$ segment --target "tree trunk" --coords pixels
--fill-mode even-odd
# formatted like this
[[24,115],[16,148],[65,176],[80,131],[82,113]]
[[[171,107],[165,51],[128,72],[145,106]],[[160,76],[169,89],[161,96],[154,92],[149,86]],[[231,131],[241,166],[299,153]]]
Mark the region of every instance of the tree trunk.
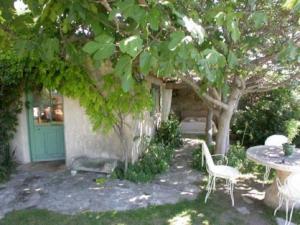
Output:
[[207,142],[208,146],[212,145],[213,137],[212,139],[213,133],[212,121],[213,119],[213,110],[210,108],[209,107],[206,121],[206,132]]
[[128,147],[127,140],[124,133],[124,127],[123,118],[119,123],[119,124],[114,126],[114,129],[116,133],[117,133],[120,140],[123,155],[124,165],[124,173],[127,173],[128,167]]
[[232,91],[228,101],[228,108],[222,110],[220,115],[218,119],[218,131],[216,141],[216,148],[215,150],[216,154],[226,154],[230,146],[230,138],[229,140],[230,132],[230,125],[233,114],[237,107],[241,96],[242,94],[241,90],[235,87]]
[[124,167],[124,173],[127,173],[128,167],[128,148],[126,138],[123,131],[123,126],[120,130],[120,138],[123,151]]
[[232,117],[232,113],[230,109],[229,110],[223,111],[222,112],[218,120],[218,131],[216,139],[216,146],[215,153],[218,154],[226,154],[229,148],[229,140],[230,122]]

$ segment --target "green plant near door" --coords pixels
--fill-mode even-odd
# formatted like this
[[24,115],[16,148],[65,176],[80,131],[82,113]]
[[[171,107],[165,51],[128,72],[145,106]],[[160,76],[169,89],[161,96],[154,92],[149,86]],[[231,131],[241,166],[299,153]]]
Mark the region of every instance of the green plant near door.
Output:
[[23,83],[22,79],[24,75],[22,69],[23,65],[21,61],[18,60],[10,54],[5,54],[1,53],[0,56],[0,182],[7,179],[14,166],[13,159],[13,149],[11,149],[10,142],[12,139],[16,130],[17,122],[17,116],[22,108],[22,104],[20,100],[21,95],[23,88]]

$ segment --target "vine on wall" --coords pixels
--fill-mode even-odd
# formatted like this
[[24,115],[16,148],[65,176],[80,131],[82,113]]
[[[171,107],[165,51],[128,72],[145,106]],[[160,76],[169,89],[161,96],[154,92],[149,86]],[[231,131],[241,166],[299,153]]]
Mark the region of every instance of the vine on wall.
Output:
[[[59,61],[53,61],[51,64],[38,61],[33,58],[19,60],[11,51],[0,55],[0,71],[1,75],[0,79],[0,123],[1,127],[0,136],[0,180],[7,178],[13,167],[13,149],[10,149],[10,142],[14,136],[18,122],[17,115],[22,111],[22,104],[21,97],[25,91],[30,91],[44,87],[58,90],[62,94],[71,98],[78,99],[82,107],[84,107],[95,129],[100,129],[104,131],[108,131],[121,125],[120,123],[124,123],[123,118],[128,115],[139,117],[142,111],[151,108],[151,97],[146,84],[142,82],[134,84],[135,88],[128,92],[123,90],[120,80],[111,74],[108,74],[102,77],[98,77],[97,80],[92,80],[88,74],[79,67],[65,64]],[[127,149],[123,148],[126,154]],[[127,124],[122,124],[123,128]]]
[[13,160],[13,152],[10,148],[10,143],[15,133],[18,122],[17,117],[20,112],[22,108],[22,103],[20,99],[23,92],[24,84],[24,73],[23,69],[24,63],[18,60],[10,54],[0,54],[0,128],[1,126],[0,133],[0,182],[8,178],[8,176],[12,170],[14,165]]

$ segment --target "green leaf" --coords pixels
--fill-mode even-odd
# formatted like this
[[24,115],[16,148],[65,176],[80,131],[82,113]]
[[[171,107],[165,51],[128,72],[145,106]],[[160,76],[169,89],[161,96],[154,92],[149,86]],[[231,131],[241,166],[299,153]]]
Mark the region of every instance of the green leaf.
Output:
[[171,35],[171,40],[168,45],[168,49],[172,51],[176,50],[176,49],[180,44],[185,36],[184,32],[180,31],[175,31],[177,32],[173,32]]
[[120,42],[120,50],[124,53],[126,53],[132,56],[132,57],[136,57],[140,52],[142,48],[143,44],[143,42],[140,36],[135,35],[125,39]]
[[150,28],[155,31],[156,31],[160,28],[159,27],[161,16],[160,11],[158,9],[154,8],[152,8],[149,13],[149,18]]
[[18,56],[21,57],[25,57],[28,53],[28,42],[29,41],[20,39],[18,40],[17,40],[14,46],[14,48],[16,51]]
[[254,26],[257,30],[258,29],[262,27],[268,23],[268,19],[267,15],[263,12],[255,12],[251,15],[250,19],[254,22]]
[[289,10],[293,9],[294,6],[295,8],[296,3],[297,5],[298,0],[286,0],[283,5],[282,7],[287,10]]
[[169,76],[169,77],[173,75],[174,69],[174,64],[172,60],[166,60],[168,61],[164,61],[160,62],[160,67],[158,73],[159,76]]
[[140,22],[146,15],[146,11],[138,5],[136,4],[134,0],[126,0],[121,2],[120,3],[119,1],[118,6],[124,16],[127,17],[133,18],[137,23],[141,23]]
[[254,10],[256,5],[256,1],[258,0],[248,0],[248,5],[250,6],[251,10]]
[[57,38],[49,38],[44,41],[41,47],[42,49],[41,54],[42,52],[42,58],[43,56],[44,60],[49,61],[53,60],[55,56],[55,54],[57,54],[59,50],[59,42]]
[[240,38],[241,33],[240,32],[238,25],[238,23],[235,18],[231,17],[230,17],[227,22],[227,28],[230,32],[232,40],[236,43]]
[[204,69],[207,80],[211,82],[214,82],[216,78],[216,75],[214,70],[210,69],[209,65],[206,63],[204,65]]
[[149,51],[144,51],[140,56],[140,62],[139,60],[140,70],[141,72],[146,75],[150,72],[151,68],[151,59],[152,57]]
[[96,37],[94,41],[91,41],[85,44],[83,48],[83,51],[91,55],[93,55],[93,59],[99,61],[108,58],[114,53],[115,49],[114,40],[112,37],[105,34],[104,34]]
[[133,78],[132,77],[132,61],[131,57],[127,55],[124,55],[120,57],[117,63],[115,70],[116,75],[120,77],[122,82],[122,87],[125,92],[128,92],[131,88],[134,82]]
[[229,51],[228,58],[228,62],[229,68],[233,69],[234,67],[238,65],[238,59],[234,53],[235,52]]
[[97,51],[98,49],[98,45],[100,44],[94,41],[91,41],[87,43],[83,46],[82,50],[87,53],[91,55]]
[[91,20],[91,26],[93,31],[95,35],[101,35],[99,34],[103,33],[103,27],[99,24],[101,23],[97,23],[99,22],[93,20],[92,22]]
[[219,26],[222,26],[223,25],[225,21],[226,15],[224,12],[219,12],[215,17],[216,24]]
[[300,54],[300,48],[297,47],[294,43],[290,41],[288,44],[288,46],[282,49],[278,56],[280,60],[284,62],[288,62],[292,61],[297,60],[297,59]]
[[218,67],[224,67],[226,64],[226,59],[224,55],[213,49],[206,49],[203,53],[208,64],[210,65],[214,65]]
[[181,19],[181,24],[186,28],[189,33],[190,31],[191,36],[196,39],[197,39],[198,44],[201,45],[204,41],[205,35],[205,31],[203,27],[199,24],[197,23],[192,19],[186,16],[183,16],[182,21]]
[[151,70],[152,69],[156,69],[158,65],[158,55],[156,49],[157,48],[150,48],[150,50],[148,49],[142,52],[139,59],[139,64],[141,73],[145,74],[143,75],[148,75]]

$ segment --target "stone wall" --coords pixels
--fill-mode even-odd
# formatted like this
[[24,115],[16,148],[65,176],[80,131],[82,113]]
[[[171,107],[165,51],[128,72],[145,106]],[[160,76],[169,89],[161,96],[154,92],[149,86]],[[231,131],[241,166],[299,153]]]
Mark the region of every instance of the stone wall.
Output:
[[175,113],[180,119],[181,120],[188,117],[206,117],[207,113],[207,107],[194,92],[191,88],[182,88],[178,89],[174,89],[173,91],[172,100],[171,111]]
[[[66,97],[64,100],[65,134],[65,141],[66,161],[67,165],[70,165],[73,159],[80,156],[98,157],[121,160],[123,155],[120,140],[117,134],[112,130],[111,132],[106,134],[100,131],[93,131],[92,126],[87,115],[86,114],[84,109],[80,106],[78,101]],[[144,113],[143,118],[137,119],[127,118],[125,122],[131,126],[125,129],[125,134],[130,152],[129,158],[133,161],[136,160],[142,149],[142,141],[140,137],[147,135],[151,136],[154,132],[153,125],[154,121],[149,115],[149,113]]]
[[26,163],[30,162],[30,155],[29,136],[27,118],[27,110],[25,106],[25,96],[22,97],[23,104],[23,108],[21,112],[18,116],[18,123],[17,130],[15,134],[14,138],[11,143],[11,147],[14,152],[16,160],[19,163]]
[[[100,157],[114,159],[122,159],[123,155],[120,140],[117,134],[112,131],[106,134],[100,131],[94,131],[88,117],[85,112],[84,108],[81,107],[78,101],[70,98],[64,97],[64,137],[65,141],[66,163],[69,167],[74,158],[81,156],[96,157]],[[170,108],[172,92],[171,90],[165,91],[164,85],[161,85],[161,93],[164,93],[160,98],[161,112],[156,112],[154,116],[150,116],[150,112],[144,112],[141,118],[126,118],[126,123],[131,126],[126,128],[125,134],[128,146],[130,150],[129,158],[132,162],[136,160],[140,154],[144,149],[142,136],[153,136],[156,127],[161,120],[162,113],[166,119]],[[15,151],[16,159],[21,163],[27,163],[31,161],[30,156],[29,135],[26,109],[25,107],[18,117],[19,123],[16,134],[12,142],[12,146]]]

